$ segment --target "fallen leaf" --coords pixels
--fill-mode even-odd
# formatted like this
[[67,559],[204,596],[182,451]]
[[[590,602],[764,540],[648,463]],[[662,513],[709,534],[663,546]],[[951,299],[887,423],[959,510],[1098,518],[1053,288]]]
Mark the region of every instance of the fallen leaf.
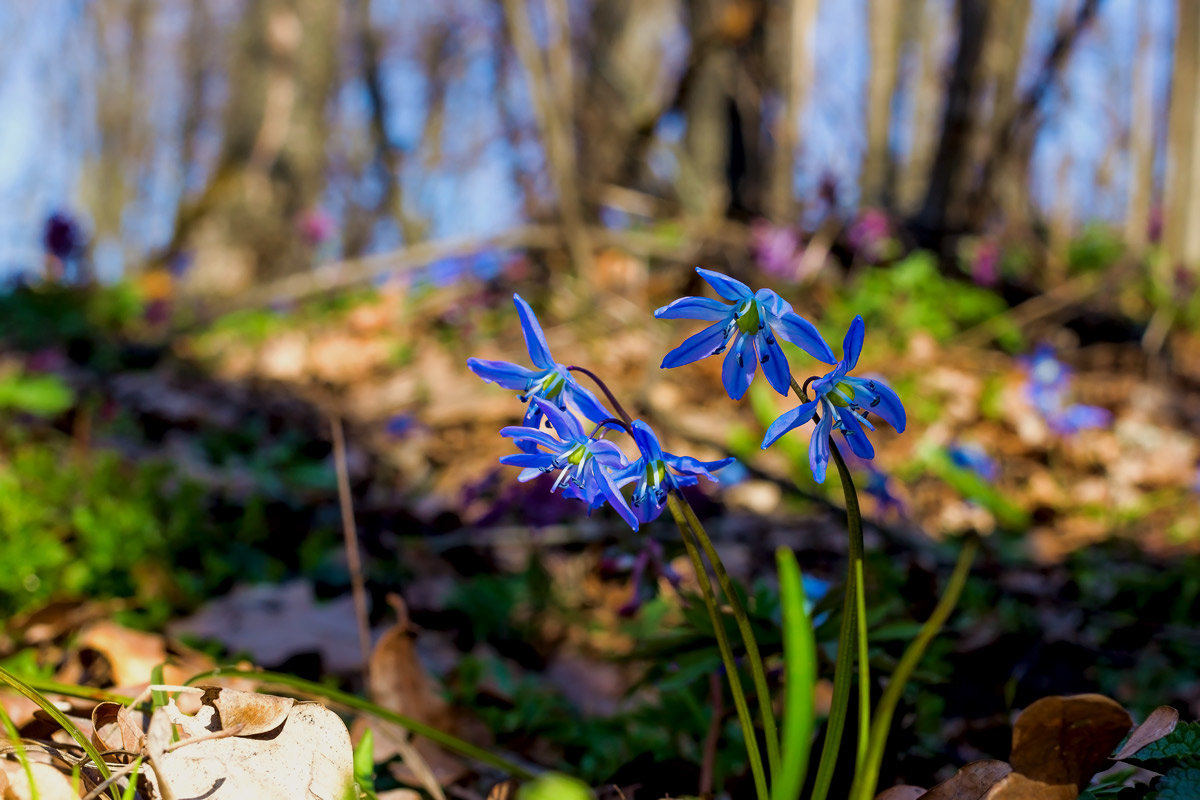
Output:
[[233,652],[245,652],[258,664],[268,667],[280,665],[296,654],[314,652],[320,655],[324,672],[347,674],[360,670],[362,666],[352,599],[349,595],[318,604],[309,583],[296,580],[278,585],[239,586],[227,595],[208,604],[193,616],[169,626],[172,636],[185,634],[218,642]]
[[920,787],[909,785],[897,785],[891,787],[880,793],[876,796],[875,800],[916,800],[926,795],[926,790]]
[[[62,773],[50,765],[34,762],[29,765],[39,800],[79,800],[80,792],[72,787],[70,780]],[[2,789],[4,800],[32,800],[33,794],[28,776],[23,766],[15,762],[4,762],[2,775],[8,785]]]
[[[461,735],[459,714],[443,697],[440,688],[421,663],[417,653],[415,632],[410,624],[406,606],[401,598],[393,594],[389,600],[396,612],[397,623],[381,636],[370,657],[369,684],[371,698],[381,706],[446,732]],[[412,742],[416,751],[425,761],[441,785],[452,783],[467,773],[467,766],[462,760],[422,737],[413,737]],[[396,731],[386,727],[376,726],[375,762],[385,761],[402,748]]]
[[203,686],[204,692],[202,703],[211,705],[218,711],[221,728],[237,727],[241,736],[261,735],[276,729],[283,723],[296,702],[293,698],[276,696],[212,686]]
[[[205,703],[194,717],[184,715],[172,704],[156,709],[151,721],[151,731],[163,731],[161,716],[182,729],[182,740],[155,758],[155,779],[165,784],[177,798],[203,797],[207,800],[239,800],[244,797],[259,800],[294,800],[301,797],[317,800],[342,800],[352,779],[353,755],[348,731],[339,717],[318,703],[303,703],[261,694],[209,689],[205,694]],[[234,734],[213,703],[219,700],[233,719],[258,723],[260,728],[273,722],[281,708],[288,707],[284,720],[268,731],[251,736]]]
[[1132,725],[1132,719],[1122,706],[1109,698],[1094,693],[1072,696],[1053,696],[1040,699],[1021,712],[1014,726],[1011,762],[1015,771],[1032,780],[1053,786],[1070,785],[1082,791],[1095,773],[1107,765],[1110,753],[1124,738]]
[[113,702],[101,702],[92,711],[91,717],[93,728],[92,741],[101,751],[110,750],[124,750],[132,752],[143,752],[145,740],[142,730],[140,713],[131,711],[127,706]]
[[1130,757],[1147,745],[1164,737],[1174,731],[1179,719],[1179,712],[1174,708],[1167,706],[1160,706],[1154,711],[1134,730],[1121,748],[1112,758],[1117,761]]
[[922,796],[922,800],[980,800],[995,785],[1012,772],[1012,766],[1006,762],[995,760],[979,760],[965,765],[953,776],[946,781],[935,786]]
[[1035,780],[1014,771],[997,783],[983,796],[983,800],[1076,800],[1080,791],[1072,784],[1054,785]]

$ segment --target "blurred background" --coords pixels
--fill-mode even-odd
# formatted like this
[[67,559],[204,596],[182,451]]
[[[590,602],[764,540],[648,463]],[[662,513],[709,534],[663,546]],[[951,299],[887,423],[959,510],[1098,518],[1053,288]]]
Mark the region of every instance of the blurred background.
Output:
[[[593,515],[498,466],[501,427],[519,419],[524,407],[466,370],[469,355],[528,363],[510,297],[518,291],[537,309],[556,359],[590,367],[678,453],[741,462],[693,496],[733,572],[757,591],[764,630],[773,630],[773,547],[796,546],[817,598],[840,579],[844,546],[837,484],[815,485],[807,471],[807,433],[761,453],[762,430],[790,404],[758,379],[741,404],[723,396],[718,359],[661,372],[660,358],[695,328],[650,316],[676,296],[708,292],[692,270],[701,265],[780,292],[837,347],[855,314],[867,320],[863,368],[883,375],[903,396],[911,424],[903,437],[880,430],[875,462],[854,464],[870,523],[873,660],[887,667],[931,605],[963,532],[989,537],[959,614],[912,688],[885,775],[926,785],[970,758],[1006,755],[1009,711],[1047,693],[1103,691],[1139,713],[1167,702],[1200,717],[1200,503],[1200,4],[1189,0],[214,0],[53,0],[0,6],[0,564],[1,661],[22,673],[105,686],[120,677],[137,628],[166,653],[232,658],[362,687],[334,462],[346,462],[376,629],[393,621],[388,594],[403,594],[439,692],[483,721],[493,742],[599,783],[701,773],[716,658],[670,587],[688,576],[669,522],[635,538],[607,511]],[[712,769],[735,789],[744,767],[730,751]],[[335,458],[333,425],[345,423],[345,459]],[[798,378],[817,367],[792,349]],[[661,793],[695,792],[693,777]]]

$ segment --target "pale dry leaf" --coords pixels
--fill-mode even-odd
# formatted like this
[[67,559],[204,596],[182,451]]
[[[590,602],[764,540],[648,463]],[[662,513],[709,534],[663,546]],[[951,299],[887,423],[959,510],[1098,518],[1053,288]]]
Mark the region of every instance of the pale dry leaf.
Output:
[[954,776],[932,788],[922,796],[922,800],[981,800],[989,790],[1012,772],[1012,766],[1006,762],[995,760],[979,760],[964,765]]
[[[213,737],[212,733],[222,731],[214,708],[209,704],[209,729],[204,732],[209,738],[181,744],[157,758],[156,778],[165,782],[179,800],[202,797],[206,800],[240,800],[245,797],[260,800],[341,800],[352,779],[352,750],[348,731],[338,716],[318,703],[294,703],[281,724],[269,732],[250,737],[239,735]],[[165,706],[155,711],[156,716],[169,714]]]
[[[41,763],[30,763],[30,770],[39,800],[79,800],[80,792],[73,787],[68,777],[50,765]],[[2,764],[7,784],[3,791],[3,800],[32,800],[33,796],[28,774],[20,763],[6,761]]]
[[1126,742],[1112,758],[1117,761],[1130,757],[1149,744],[1162,738],[1174,731],[1179,719],[1179,712],[1174,708],[1167,706],[1160,706],[1147,717],[1130,735]]

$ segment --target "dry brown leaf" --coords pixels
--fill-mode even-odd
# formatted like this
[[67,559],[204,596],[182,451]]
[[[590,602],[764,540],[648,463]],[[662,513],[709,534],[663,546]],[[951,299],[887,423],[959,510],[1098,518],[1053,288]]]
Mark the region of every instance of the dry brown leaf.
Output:
[[[90,625],[81,634],[79,647],[94,650],[103,656],[110,666],[112,685],[127,687],[146,685],[155,667],[163,664],[163,682],[170,684],[180,684],[196,673],[210,669],[215,665],[208,657],[198,652],[185,650],[181,655],[174,655],[169,651],[166,638],[161,635],[128,629],[107,619]],[[60,675],[60,680],[68,676]]]
[[282,723],[267,732],[254,735],[221,735],[232,729],[225,729],[213,701],[218,698],[235,719],[258,721],[259,728],[269,724],[287,704],[284,698],[225,689],[218,692],[206,691],[203,708],[193,718],[180,713],[173,703],[155,710],[151,723],[152,731],[164,731],[162,718],[179,727],[184,738],[169,751],[154,755],[154,778],[164,783],[178,797],[203,797],[207,800],[295,800],[300,799],[341,800],[352,779],[352,750],[348,731],[338,716],[318,703],[292,703]]
[[1080,791],[1072,784],[1054,785],[1034,780],[1024,775],[1013,772],[996,784],[983,796],[983,800],[1076,800]]
[[508,779],[492,787],[487,796],[487,800],[512,800],[516,795],[519,784],[517,780],[513,779]]
[[1122,706],[1109,698],[1094,693],[1072,696],[1053,696],[1040,699],[1025,709],[1018,717],[1013,729],[1012,765],[1015,771],[1030,779],[1054,786],[1071,785],[1081,791],[1095,773],[1107,765],[1110,753],[1124,738],[1132,725],[1132,719]]
[[898,785],[890,787],[876,796],[875,800],[915,800],[922,797],[926,794],[926,790],[920,787],[909,785]]
[[996,760],[979,760],[965,765],[953,776],[946,781],[935,786],[922,796],[922,800],[981,800],[990,789],[1012,772],[1012,766],[1005,762]]
[[[73,787],[68,777],[50,765],[41,763],[30,763],[30,767],[39,800],[79,800],[81,792]],[[7,784],[3,789],[3,800],[32,800],[33,795],[28,777],[23,766],[15,762],[3,762],[1,774]]]
[[92,742],[101,750],[124,750],[132,752],[143,752],[145,739],[142,729],[140,713],[131,711],[127,706],[113,702],[101,702],[92,711],[91,718],[93,727]]
[[201,703],[212,706],[217,710],[221,727],[225,729],[237,727],[240,736],[249,736],[267,733],[276,729],[284,722],[296,702],[293,698],[254,693],[213,686],[202,686],[204,693]]
[[1128,739],[1118,752],[1112,756],[1113,760],[1120,760],[1130,757],[1147,745],[1168,735],[1175,729],[1179,719],[1179,712],[1174,708],[1167,706],[1160,706],[1147,717],[1130,735]]
[[[397,614],[397,623],[381,636],[370,658],[369,686],[372,699],[384,708],[403,714],[440,730],[461,735],[458,714],[444,699],[435,681],[428,674],[418,658],[414,631],[410,625],[406,607],[402,599],[392,594],[389,598]],[[462,760],[422,737],[414,737],[412,741],[416,750],[425,761],[441,785],[447,785],[461,778],[467,771],[467,766]],[[386,760],[398,752],[396,731],[379,725],[375,739],[375,758],[377,762]]]

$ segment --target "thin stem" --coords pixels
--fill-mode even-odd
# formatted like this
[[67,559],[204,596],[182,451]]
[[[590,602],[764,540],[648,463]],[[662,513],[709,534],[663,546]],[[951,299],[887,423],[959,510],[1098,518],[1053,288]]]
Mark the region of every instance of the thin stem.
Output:
[[[864,592],[859,586],[863,569],[864,550],[861,512],[856,491],[849,470],[839,449],[830,436],[830,447],[841,481],[846,504],[849,550],[842,625],[839,638],[833,700],[812,800],[824,800],[828,793],[840,748],[845,719],[847,715],[856,649],[859,654],[860,699],[869,692],[869,666],[864,655],[867,649]],[[864,703],[859,711],[859,742],[856,748],[856,762],[861,763],[866,760],[861,739],[867,735],[868,706]]]
[[931,641],[938,634],[956,605],[964,587],[979,544],[977,538],[971,536],[964,544],[944,592],[931,615],[901,657],[880,700],[870,730],[870,741],[864,770],[857,777],[849,797],[863,800],[870,800],[874,795],[883,754],[894,713],[904,688]]
[[857,643],[859,662],[860,701],[859,716],[859,738],[856,751],[856,775],[865,757],[866,753],[870,714],[869,691],[869,672],[864,577],[864,552],[862,518],[857,492],[847,465],[838,447],[831,437],[830,445],[842,485],[846,506],[850,548],[851,567],[855,572],[855,585],[854,590]]
[[595,373],[588,369],[580,366],[573,365],[567,367],[567,371],[574,371],[582,373],[588,376],[602,391],[613,406],[623,421],[628,424],[632,422],[632,418],[626,411],[613,394],[604,381],[599,378]]
[[359,551],[358,541],[348,474],[344,433],[341,418],[334,415],[331,420],[334,458],[347,564],[350,577],[364,677],[369,685],[371,646],[365,584]]
[[865,609],[865,583],[863,575],[863,561],[859,560],[856,566],[856,611],[858,647],[857,657],[859,688],[859,724],[855,766],[855,774],[859,773],[866,757],[870,722],[870,693],[867,624]]
[[729,603],[744,644],[756,692],[766,740],[769,770],[772,776],[779,775],[779,744],[777,724],[763,661],[746,611],[721,560],[704,528],[686,499],[679,497],[688,523],[716,574],[722,591]]
[[703,563],[679,497],[673,491],[667,495],[667,504],[679,529],[699,584],[703,598],[711,620],[744,737],[758,800],[768,800],[767,785],[761,756],[758,746],[755,729],[734,657],[708,572]]

